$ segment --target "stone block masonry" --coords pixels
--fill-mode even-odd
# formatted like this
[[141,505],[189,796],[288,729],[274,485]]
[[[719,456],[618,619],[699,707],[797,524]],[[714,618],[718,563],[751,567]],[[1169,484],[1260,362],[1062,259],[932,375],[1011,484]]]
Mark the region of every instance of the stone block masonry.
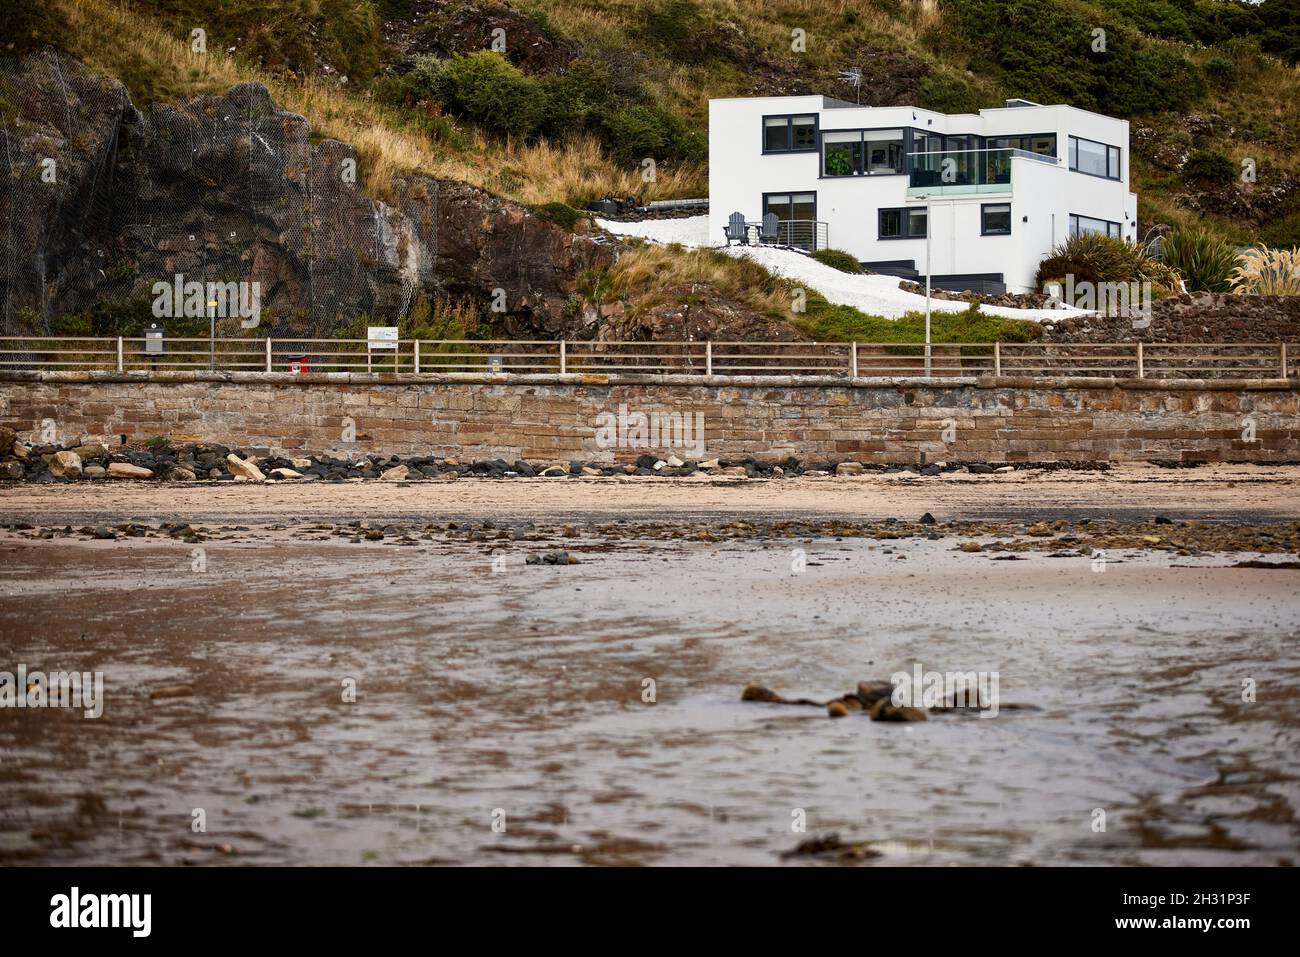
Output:
[[174,442],[213,442],[240,448],[347,455],[348,451],[553,461],[628,462],[647,452],[691,458],[666,430],[656,448],[612,447],[599,436],[602,414],[680,415],[689,424],[702,415],[706,457],[877,462],[1169,461],[1300,462],[1300,380],[956,379],[937,381],[795,377],[709,378],[685,376],[482,376],[217,373],[2,373],[0,377],[0,423],[35,443],[78,439],[116,446],[165,435]]

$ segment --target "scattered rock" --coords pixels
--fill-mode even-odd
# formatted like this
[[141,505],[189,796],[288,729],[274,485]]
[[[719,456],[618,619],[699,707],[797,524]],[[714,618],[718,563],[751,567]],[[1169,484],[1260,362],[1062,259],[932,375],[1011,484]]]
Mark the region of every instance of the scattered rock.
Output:
[[389,469],[381,473],[380,478],[383,481],[388,481],[393,482],[406,480],[410,473],[409,469],[406,465],[402,464]]
[[983,551],[982,544],[975,542],[964,542],[959,544],[959,549],[963,552],[973,553]]
[[82,460],[76,452],[70,451],[61,451],[54,454],[48,466],[49,472],[57,477],[79,478],[82,474]]
[[927,512],[920,518],[920,524],[925,525],[933,525],[938,524],[931,513]]
[[889,699],[882,699],[873,706],[870,712],[870,716],[873,721],[904,722],[927,720],[927,716],[923,710],[917,708],[905,706],[901,707],[893,705]]
[[540,555],[529,556],[526,560],[526,565],[568,565],[579,564],[578,560],[565,551],[546,553]]
[[107,467],[107,475],[111,477],[138,479],[145,479],[152,478],[154,474],[150,469],[128,463],[114,462]]
[[299,479],[303,478],[303,474],[293,469],[280,467],[272,470],[270,474],[280,479]]
[[253,461],[240,458],[237,454],[232,452],[226,456],[226,462],[230,471],[237,479],[242,478],[248,481],[265,481],[265,475]]
[[864,466],[858,462],[846,461],[838,464],[835,469],[836,476],[856,476],[864,474]]
[[839,700],[833,700],[827,704],[827,712],[830,718],[835,718],[844,717],[849,714],[849,710],[843,702]]
[[17,433],[11,428],[0,426],[0,456],[9,453],[14,447],[17,437]]
[[830,858],[845,862],[861,861],[882,856],[882,852],[870,848],[864,843],[846,843],[840,840],[837,834],[829,834],[825,836],[810,838],[799,843],[795,849],[781,853],[783,858],[804,857]]
[[757,685],[748,685],[743,689],[741,700],[746,701],[777,702],[781,702],[785,699],[773,691],[765,687]]

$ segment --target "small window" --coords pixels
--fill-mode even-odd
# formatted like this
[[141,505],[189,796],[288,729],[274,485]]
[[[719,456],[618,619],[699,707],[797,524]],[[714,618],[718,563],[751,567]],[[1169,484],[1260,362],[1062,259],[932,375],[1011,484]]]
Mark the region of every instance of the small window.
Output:
[[924,238],[926,234],[926,210],[922,208],[881,208],[879,212],[879,239],[911,239]]
[[817,115],[803,115],[801,116],[779,116],[765,117],[763,123],[763,149],[764,153],[811,151],[816,149]]
[[994,235],[1011,235],[1011,204],[983,204],[981,208],[981,235],[987,236]]
[[790,149],[789,140],[789,130],[788,117],[771,117],[764,120],[764,144],[763,148],[765,152],[786,151]]
[[1120,223],[1076,214],[1071,214],[1069,218],[1069,235],[1073,237],[1085,234],[1098,233],[1117,238],[1122,238],[1122,227]]

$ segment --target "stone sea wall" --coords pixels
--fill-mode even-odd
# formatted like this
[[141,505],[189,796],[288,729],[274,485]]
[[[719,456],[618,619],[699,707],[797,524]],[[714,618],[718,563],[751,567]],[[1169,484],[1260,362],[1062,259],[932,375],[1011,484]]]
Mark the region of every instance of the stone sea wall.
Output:
[[[1300,383],[1294,380],[1188,381],[1055,379],[867,380],[770,378],[747,380],[598,376],[481,377],[223,373],[8,373],[0,373],[0,423],[33,445],[85,440],[114,447],[164,436],[175,442],[210,442],[238,448],[291,452],[426,454],[557,462],[630,463],[647,451],[696,458],[798,459],[871,463],[1075,461],[1300,461]],[[666,422],[655,446],[635,445],[638,414]]]

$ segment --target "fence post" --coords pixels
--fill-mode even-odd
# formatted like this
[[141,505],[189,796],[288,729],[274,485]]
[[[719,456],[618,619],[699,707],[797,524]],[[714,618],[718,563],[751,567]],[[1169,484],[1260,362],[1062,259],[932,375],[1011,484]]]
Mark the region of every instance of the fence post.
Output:
[[851,344],[851,377],[855,379],[858,377],[858,359],[857,344],[855,340]]
[[567,358],[566,341],[561,340],[559,344],[559,361],[560,365],[559,370],[561,375],[566,374],[567,368]]
[[706,375],[711,376],[713,375],[713,367],[712,344],[711,339],[706,342]]
[[420,341],[418,338],[414,341],[413,364],[413,369],[416,374],[420,373]]
[[1281,375],[1282,378],[1287,378],[1287,346],[1285,342],[1280,343]]
[[1000,341],[995,341],[994,346],[994,377],[1001,377],[1001,366],[1000,345]]
[[123,339],[120,335],[117,339],[117,370],[119,373],[124,371],[123,350]]
[[268,337],[265,341],[265,370],[268,374],[272,372],[272,338]]
[[1137,374],[1139,379],[1144,378],[1144,348],[1142,342],[1137,342]]

